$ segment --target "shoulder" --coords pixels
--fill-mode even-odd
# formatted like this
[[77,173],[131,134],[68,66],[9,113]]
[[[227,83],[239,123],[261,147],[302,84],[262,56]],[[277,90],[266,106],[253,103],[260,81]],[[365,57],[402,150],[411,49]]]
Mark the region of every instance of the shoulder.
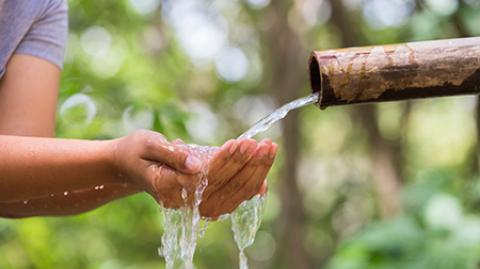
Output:
[[61,67],[63,60],[64,51],[66,44],[66,39],[68,32],[68,9],[66,0],[30,0],[26,1],[16,0],[0,0],[0,80],[5,70],[6,65],[11,56],[15,53],[23,53],[39,57],[48,60]]
[[59,11],[67,11],[67,0],[38,0],[30,1],[8,0],[0,0],[0,19],[10,19],[17,18],[21,19],[25,21],[33,21],[39,19],[44,16],[52,12]]
[[43,4],[45,5],[44,8],[45,8],[43,13],[45,14],[49,14],[57,12],[67,12],[68,8],[67,1],[65,0],[42,0],[46,3]]

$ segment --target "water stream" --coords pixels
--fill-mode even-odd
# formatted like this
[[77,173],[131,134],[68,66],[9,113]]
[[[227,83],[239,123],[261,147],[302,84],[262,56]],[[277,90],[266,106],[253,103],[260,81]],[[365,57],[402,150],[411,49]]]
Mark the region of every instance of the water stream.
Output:
[[259,133],[266,131],[272,125],[278,121],[286,117],[286,116],[290,111],[306,106],[310,104],[317,103],[319,100],[319,93],[317,92],[302,98],[297,99],[288,103],[277,109],[272,113],[267,116],[256,123],[248,130],[238,137],[240,139],[248,139],[253,137]]
[[252,245],[255,239],[256,234],[261,224],[261,218],[265,202],[265,196],[256,195],[251,200],[245,201],[231,214],[232,231],[234,236],[235,241],[239,250],[239,269],[248,269],[248,261],[244,251],[248,247]]
[[163,245],[159,249],[159,255],[164,257],[167,269],[181,268],[182,269],[194,269],[193,258],[196,247],[197,239],[203,236],[207,226],[207,220],[202,220],[200,214],[199,209],[202,199],[203,193],[208,184],[207,173],[210,154],[216,148],[206,146],[186,145],[192,154],[196,154],[196,157],[204,161],[204,165],[201,170],[201,174],[200,183],[194,191],[193,201],[189,205],[188,198],[188,193],[186,189],[182,189],[181,195],[185,206],[178,209],[162,208],[164,233],[161,240]]
[[[197,239],[203,235],[207,226],[207,220],[201,220],[199,209],[203,192],[208,184],[208,180],[206,176],[208,169],[208,165],[202,168],[202,176],[201,183],[194,192],[194,197],[192,206],[188,206],[187,199],[187,191],[183,189],[182,194],[185,204],[185,206],[179,209],[163,209],[164,234],[162,236],[162,246],[159,250],[159,254],[165,258],[167,269],[181,268],[182,269],[194,269],[193,260]],[[239,250],[239,265],[240,269],[248,269],[248,262],[244,250],[253,244],[257,232],[260,226],[262,213],[266,197],[258,195],[247,201],[239,205],[237,209],[229,215],[231,221],[233,236]],[[318,102],[319,96],[317,92],[306,97],[300,98],[293,101],[282,106],[266,117],[260,120],[238,138],[243,139],[248,139],[268,129],[271,125],[285,117],[289,111]],[[207,161],[203,162],[207,164],[210,153],[216,148],[194,145],[188,145],[192,152],[199,155],[200,159]],[[201,221],[205,222],[202,227]],[[225,220],[225,216],[220,218]]]

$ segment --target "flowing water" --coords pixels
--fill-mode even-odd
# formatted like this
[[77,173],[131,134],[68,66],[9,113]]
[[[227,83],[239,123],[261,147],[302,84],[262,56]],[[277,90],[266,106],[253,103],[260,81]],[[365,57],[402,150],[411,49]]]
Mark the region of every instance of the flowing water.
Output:
[[310,104],[317,103],[319,100],[319,93],[317,92],[305,97],[297,99],[284,105],[256,123],[249,129],[237,138],[249,139],[253,137],[259,133],[266,131],[272,125],[278,121],[286,117],[286,116],[290,111],[306,106]]
[[[261,223],[261,215],[265,201],[264,197],[256,196],[248,201],[243,202],[231,215],[232,229],[235,241],[239,250],[239,265],[240,269],[248,269],[248,263],[247,258],[244,253],[245,248],[246,248],[253,244],[256,234]],[[262,132],[270,128],[273,124],[282,119],[291,111],[318,102],[319,100],[319,94],[317,93],[310,94],[312,95],[297,99],[284,105],[256,123],[248,130],[238,137],[240,139],[249,139]]]
[[[188,145],[192,152],[197,155],[206,164],[202,169],[202,173],[201,184],[196,188],[192,205],[190,207],[187,202],[187,190],[182,190],[182,197],[184,200],[185,206],[179,209],[163,209],[164,234],[162,236],[162,246],[159,250],[159,254],[165,258],[167,269],[181,268],[182,269],[194,269],[193,258],[196,246],[197,239],[203,235],[207,226],[207,220],[203,220],[203,227],[199,209],[203,192],[208,184],[208,180],[206,176],[208,169],[208,160],[212,152],[217,148],[192,145]],[[248,261],[243,250],[253,244],[256,234],[261,223],[261,217],[265,201],[265,197],[258,195],[249,200],[243,202],[232,214],[223,216],[219,219],[224,219],[230,217],[234,239],[239,250],[239,265],[240,269],[248,269]],[[290,111],[319,101],[319,96],[317,92],[306,97],[297,99],[281,107],[255,124],[238,138],[243,139],[248,139],[268,129],[271,125],[285,117]]]
[[236,243],[239,250],[239,269],[248,269],[248,262],[244,252],[245,249],[253,244],[256,234],[261,223],[261,217],[263,212],[265,197],[260,195],[255,195],[251,200],[245,201],[241,204],[239,206],[231,215],[232,230],[234,235],[234,239]]
[[[215,148],[211,147],[192,145],[186,145],[195,156],[203,161],[204,165],[201,170],[201,176],[200,183],[194,191],[192,204],[188,204],[188,193],[186,189],[182,189],[181,195],[185,206],[178,209],[162,208],[164,232],[161,239],[162,245],[159,251],[159,255],[163,256],[166,262],[166,269],[180,268],[185,269],[194,269],[193,258],[196,247],[197,239],[203,235],[207,226],[207,220],[201,220],[199,209],[203,193],[208,184],[207,174],[208,168],[208,159]],[[203,225],[200,223],[203,221]]]

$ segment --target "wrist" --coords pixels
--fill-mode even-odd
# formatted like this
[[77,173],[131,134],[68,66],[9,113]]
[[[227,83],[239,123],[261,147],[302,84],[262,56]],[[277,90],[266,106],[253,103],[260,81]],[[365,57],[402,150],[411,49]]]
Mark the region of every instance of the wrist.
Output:
[[102,151],[105,158],[104,160],[110,175],[119,183],[124,184],[130,184],[132,183],[128,178],[126,174],[123,170],[123,166],[120,161],[118,149],[119,139],[115,139],[111,140],[101,141],[102,145]]

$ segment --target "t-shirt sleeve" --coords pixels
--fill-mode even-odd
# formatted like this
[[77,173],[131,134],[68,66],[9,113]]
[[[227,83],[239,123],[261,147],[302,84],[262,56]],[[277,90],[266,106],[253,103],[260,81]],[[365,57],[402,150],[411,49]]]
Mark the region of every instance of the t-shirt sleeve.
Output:
[[3,75],[7,64],[12,55],[16,53],[35,56],[46,60],[62,68],[68,31],[68,10],[66,0],[43,0],[29,1],[7,0],[0,0],[0,79]]

